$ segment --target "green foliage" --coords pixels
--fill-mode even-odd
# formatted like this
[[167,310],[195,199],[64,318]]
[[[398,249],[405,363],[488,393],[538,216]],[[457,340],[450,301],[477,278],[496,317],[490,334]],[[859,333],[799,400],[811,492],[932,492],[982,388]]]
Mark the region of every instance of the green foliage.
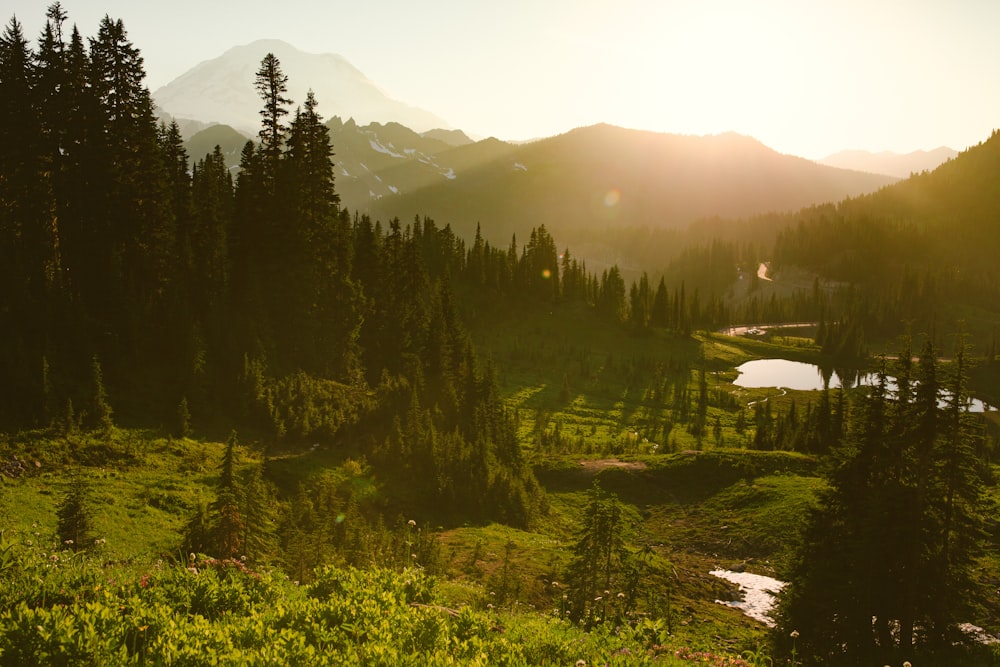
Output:
[[[436,581],[415,568],[397,572],[381,569],[322,568],[309,586],[301,586],[282,577],[245,567],[240,561],[199,559],[185,567],[164,565],[99,568],[84,555],[71,559],[42,557],[34,548],[24,548],[23,561],[0,584],[0,662],[19,665],[138,664],[210,665],[340,664],[419,665],[572,664],[579,661],[615,664],[685,664],[697,654],[688,649],[662,645],[663,633],[652,621],[642,621],[635,626],[583,632],[564,621],[531,612],[509,613],[450,606],[440,595]],[[715,664],[742,665],[738,658],[714,655]]]

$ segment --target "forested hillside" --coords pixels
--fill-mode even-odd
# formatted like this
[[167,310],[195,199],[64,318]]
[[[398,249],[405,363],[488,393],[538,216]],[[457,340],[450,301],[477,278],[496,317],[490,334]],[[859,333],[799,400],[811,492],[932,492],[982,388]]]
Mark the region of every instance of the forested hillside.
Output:
[[854,319],[865,328],[871,338],[883,338],[899,334],[907,321],[916,330],[931,330],[935,323],[953,330],[960,319],[974,336],[977,347],[984,352],[990,349],[998,319],[1000,275],[994,258],[1000,245],[1000,230],[996,223],[1000,210],[1000,190],[997,185],[1000,172],[1000,135],[994,135],[931,172],[925,172],[870,195],[804,211],[796,216],[797,222],[778,234],[774,249],[775,266],[792,265],[810,268],[828,280],[856,286],[849,300]]

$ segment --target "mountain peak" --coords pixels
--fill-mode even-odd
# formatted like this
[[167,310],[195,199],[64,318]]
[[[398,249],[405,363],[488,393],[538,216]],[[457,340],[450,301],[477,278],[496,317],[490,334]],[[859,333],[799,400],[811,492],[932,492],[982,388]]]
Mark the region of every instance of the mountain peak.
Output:
[[270,52],[277,57],[288,80],[288,97],[293,100],[292,109],[304,102],[308,89],[313,91],[319,104],[318,110],[325,117],[355,118],[360,122],[399,122],[419,132],[449,126],[444,120],[427,111],[406,104],[392,98],[341,55],[332,53],[316,54],[303,52],[287,42],[276,39],[261,39],[250,43],[230,48],[219,57],[200,63],[173,81],[152,93],[155,103],[171,116],[210,123],[223,123],[252,135],[258,131],[260,123],[259,111],[261,103],[254,88],[254,79],[261,60]]

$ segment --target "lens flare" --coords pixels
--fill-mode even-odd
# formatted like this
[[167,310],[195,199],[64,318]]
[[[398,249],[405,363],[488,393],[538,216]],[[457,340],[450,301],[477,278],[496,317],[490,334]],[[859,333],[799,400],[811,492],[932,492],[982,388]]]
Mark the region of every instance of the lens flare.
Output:
[[551,271],[548,269],[544,269],[541,274],[544,279],[549,279],[551,276]]
[[605,206],[610,208],[615,206],[619,203],[621,196],[620,190],[619,191],[617,188],[609,190],[604,197],[604,202]]

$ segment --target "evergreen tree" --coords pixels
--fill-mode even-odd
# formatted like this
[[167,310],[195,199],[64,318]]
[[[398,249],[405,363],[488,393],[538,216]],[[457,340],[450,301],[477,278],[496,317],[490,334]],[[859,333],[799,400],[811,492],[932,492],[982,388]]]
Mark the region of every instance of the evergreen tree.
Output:
[[262,60],[254,81],[255,89],[265,104],[260,111],[262,119],[262,127],[259,134],[267,179],[265,183],[273,192],[273,184],[277,174],[287,128],[281,119],[289,113],[287,106],[292,105],[292,100],[286,98],[288,77],[283,73],[279,59],[272,53],[268,53]]
[[[111,273],[105,276],[104,287],[111,303],[104,320],[118,336],[120,353],[135,366],[156,357],[166,362],[165,371],[179,362],[174,345],[176,338],[167,304],[176,282],[176,221],[170,205],[169,189],[150,95],[143,83],[144,76],[143,61],[138,49],[129,41],[123,22],[106,17],[101,21],[97,36],[90,41],[90,81],[99,103],[104,123],[103,138],[110,178],[107,184],[106,212],[111,252]],[[144,380],[144,385],[162,380],[155,376]],[[148,364],[144,367],[151,371],[156,367]]]
[[566,580],[570,588],[571,607],[570,614],[574,620],[588,624],[598,622],[605,615],[601,612],[612,602],[607,597],[621,591],[624,583],[622,577],[627,568],[631,556],[626,547],[628,530],[628,525],[621,502],[612,494],[606,493],[596,481],[588,493],[588,501],[571,559],[566,572]]
[[220,468],[220,473],[216,493],[216,499],[212,508],[210,544],[213,554],[221,558],[229,558],[242,555],[244,528],[243,519],[240,510],[240,495],[235,473],[237,437],[234,431],[227,442]]
[[316,99],[310,90],[303,108],[298,111],[291,125],[283,168],[283,175],[291,223],[286,230],[287,255],[281,263],[286,272],[286,282],[279,276],[271,276],[281,295],[278,303],[284,305],[286,316],[280,318],[286,330],[294,332],[296,338],[285,345],[286,349],[300,351],[297,366],[348,380],[358,365],[357,335],[360,324],[357,288],[351,277],[351,230],[348,216],[339,212],[339,198],[334,188],[334,176],[329,131],[318,112]]
[[57,507],[57,534],[59,541],[75,551],[85,548],[91,544],[93,537],[93,515],[87,482],[81,475],[77,474],[72,477],[69,490]]
[[10,382],[28,390],[12,393],[0,406],[0,417],[5,412],[16,420],[33,421],[40,417],[38,407],[42,392],[37,373],[37,365],[44,353],[42,346],[51,323],[49,315],[61,276],[57,221],[52,194],[51,166],[47,164],[43,128],[33,85],[36,66],[19,22],[13,17],[0,37],[0,144],[3,148],[0,152],[0,351],[0,369]]
[[106,433],[113,428],[113,413],[104,384],[102,366],[96,355],[91,360],[91,381],[88,424],[91,428],[98,429]]
[[242,552],[251,563],[258,563],[266,561],[272,556],[276,548],[275,527],[276,520],[275,511],[275,495],[264,476],[263,465],[257,465],[253,469],[243,488],[240,513],[242,520],[243,532],[241,536]]

